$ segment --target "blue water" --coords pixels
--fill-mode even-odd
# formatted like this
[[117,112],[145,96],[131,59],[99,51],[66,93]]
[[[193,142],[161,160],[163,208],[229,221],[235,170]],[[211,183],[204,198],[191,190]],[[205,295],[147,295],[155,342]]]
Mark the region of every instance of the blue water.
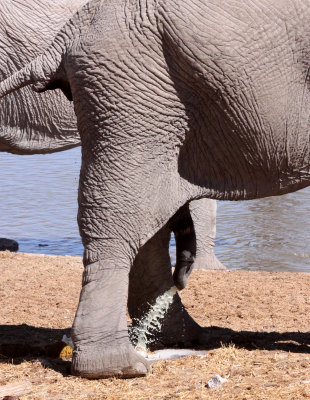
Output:
[[[83,250],[79,236],[76,219],[77,209],[77,189],[80,164],[80,148],[49,155],[19,156],[0,153],[0,236],[18,240],[21,252],[25,252],[64,255],[82,255]],[[283,196],[243,202],[218,202],[217,233],[215,252],[219,259],[230,269],[248,269],[288,271],[310,271],[310,187],[301,191]],[[174,242],[172,241],[170,250],[174,255]]]

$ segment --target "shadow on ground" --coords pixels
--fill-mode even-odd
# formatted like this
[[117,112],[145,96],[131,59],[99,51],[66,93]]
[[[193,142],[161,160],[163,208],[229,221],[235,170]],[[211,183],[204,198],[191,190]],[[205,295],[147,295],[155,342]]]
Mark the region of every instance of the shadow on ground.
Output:
[[63,329],[54,329],[35,327],[24,324],[20,325],[0,325],[0,363],[9,363],[19,364],[25,361],[29,361],[35,359],[42,363],[46,367],[51,368],[65,375],[69,375],[71,362],[59,358],[60,352],[65,346],[62,341],[63,335],[69,336],[71,328]]
[[70,335],[70,328],[66,329],[54,329],[35,327],[24,324],[20,325],[0,325],[0,355],[2,356],[11,358],[28,356],[29,355],[37,356],[58,357],[64,345],[62,342],[63,335]]
[[207,350],[214,349],[225,345],[234,344],[236,347],[251,350],[259,349],[259,350],[282,351],[297,353],[310,353],[310,332],[271,332],[235,331],[228,328],[219,327],[213,326],[215,327],[204,328],[205,332],[210,336],[210,340],[207,346],[205,345],[202,347]]
[[[62,339],[63,335],[70,336],[70,328],[64,329],[54,329],[35,327],[24,324],[20,325],[0,325],[0,355],[3,360],[10,358],[25,358],[42,356],[46,357],[57,358],[64,346]],[[227,328],[213,326],[203,329],[210,338],[209,344],[201,346],[197,345],[197,348],[209,350],[218,348],[224,345],[234,344],[237,348],[244,348],[248,350],[254,350],[254,349],[283,351],[297,353],[310,353],[310,333],[300,332],[285,332],[281,333],[277,332],[237,331]]]

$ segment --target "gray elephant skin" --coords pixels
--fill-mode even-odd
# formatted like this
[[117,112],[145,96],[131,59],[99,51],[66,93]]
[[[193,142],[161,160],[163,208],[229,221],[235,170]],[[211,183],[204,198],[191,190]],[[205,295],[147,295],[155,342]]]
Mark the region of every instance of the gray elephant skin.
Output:
[[[82,144],[82,162],[78,197],[79,207],[78,221],[84,247],[84,270],[81,294],[72,332],[75,347],[72,364],[72,373],[91,378],[117,376],[128,377],[145,375],[149,370],[149,364],[130,345],[126,322],[127,293],[130,276],[137,274],[138,255],[149,245],[149,257],[157,255],[156,246],[152,246],[152,240],[166,241],[166,229],[188,213],[190,201],[202,198],[233,200],[243,200],[287,193],[306,187],[310,182],[310,151],[309,128],[310,106],[309,78],[310,10],[309,2],[304,0],[259,1],[205,0],[93,0],[77,12],[58,33],[50,47],[33,61],[1,83],[0,97],[30,84],[38,92],[60,88],[73,103]],[[179,296],[175,296],[172,309],[164,323],[162,339],[183,342],[199,335],[199,328],[182,306]],[[141,279],[147,279],[157,273],[151,267]],[[149,296],[147,292],[141,301],[141,308],[146,307],[144,301]],[[130,312],[132,301],[129,289],[128,306]]]
[[[0,104],[0,151],[21,154],[48,153],[64,150],[80,145],[80,139],[76,124],[76,118],[72,106],[60,91],[50,92],[39,95],[29,88],[25,88],[6,97]],[[79,0],[70,1],[66,0],[31,2],[23,0],[11,2],[0,0],[0,80],[4,79],[30,61],[51,43],[56,33],[73,13],[87,1]],[[195,212],[193,216],[195,228],[190,218],[187,222],[191,230],[190,234],[184,235],[182,230],[179,234],[189,241],[184,249],[179,246],[178,254],[191,248],[194,255],[193,245],[197,247],[194,267],[201,269],[225,269],[215,256],[213,251],[216,225],[216,203],[210,200],[201,200],[200,205],[196,201]],[[175,273],[175,280],[179,287],[184,286],[188,274],[181,273],[177,264],[177,273]],[[16,244],[14,248],[16,252]]]
[[[39,95],[28,87],[12,94],[0,103],[0,115],[1,119],[0,134],[0,150],[18,154],[25,154],[46,153],[68,149],[80,145],[80,139],[77,131],[75,114],[72,106],[61,93],[55,91]],[[20,1],[14,1],[0,0],[0,80],[4,79],[19,69],[41,53],[44,49],[50,45],[57,32],[63,25],[86,1],[82,0],[74,0],[70,1],[56,0],[52,2]]]
[[[191,201],[190,207],[184,207],[182,212],[167,225],[164,234],[158,235],[142,248],[135,260],[130,281],[129,309],[132,317],[141,317],[156,298],[172,285],[169,249],[170,232],[173,231],[176,237],[177,259],[173,279],[180,290],[185,287],[189,273],[195,268],[206,269],[224,269],[225,267],[218,261],[213,252],[216,222],[216,201],[208,199]],[[48,92],[39,95],[27,87],[19,91],[12,93],[0,102],[0,150],[18,154],[49,153],[64,150],[81,144],[72,105],[60,91]],[[21,1],[8,3],[2,0],[0,4],[0,48],[1,52],[0,65],[0,79],[4,79],[19,69],[43,50],[51,43],[56,32],[85,0],[77,0],[70,3],[66,0],[58,0],[54,3]],[[164,344],[170,343],[175,345],[182,340],[190,341],[199,338],[200,331],[196,329],[191,333],[180,337],[180,334],[165,336],[163,331],[157,339]],[[184,258],[183,251],[189,252],[189,259]]]

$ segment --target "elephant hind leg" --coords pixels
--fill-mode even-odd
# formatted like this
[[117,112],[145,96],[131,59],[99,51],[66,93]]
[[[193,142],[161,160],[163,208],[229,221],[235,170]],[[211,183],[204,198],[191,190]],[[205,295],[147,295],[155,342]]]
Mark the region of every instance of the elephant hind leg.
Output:
[[[128,378],[146,375],[151,369],[148,361],[136,352],[129,340],[126,313],[128,285],[131,262],[136,252],[135,219],[131,225],[129,216],[126,212],[120,213],[116,207],[120,204],[107,195],[104,187],[97,186],[97,191],[93,190],[94,171],[89,168],[86,172],[82,167],[79,192],[79,208],[78,221],[83,243],[85,248],[83,260],[84,264],[82,287],[79,303],[72,329],[72,338],[74,345],[72,364],[72,374],[94,379],[116,377]],[[96,173],[101,170],[99,162],[94,168]],[[122,191],[122,187],[118,188],[116,182],[114,187]],[[106,194],[99,197],[98,193]],[[104,178],[102,178],[99,182],[104,182]],[[94,197],[95,193],[98,197]]]
[[[169,253],[169,241],[171,232],[168,223],[148,241],[139,251],[135,259],[130,272],[129,281],[128,308],[134,330],[148,313],[152,305],[155,304],[157,298],[170,289],[174,284],[172,276],[172,271]],[[165,347],[192,347],[198,344],[202,344],[206,342],[204,331],[193,319],[188,313],[178,294],[175,294],[166,314],[163,320],[161,320],[161,330],[151,331],[147,336],[150,341],[149,348],[153,349]]]
[[217,258],[214,252],[214,244],[216,233],[216,215],[217,205],[215,200],[204,198],[203,199],[191,201],[189,204],[189,210],[193,223],[195,233],[196,255],[194,265],[194,269],[215,270],[225,270],[226,268]]

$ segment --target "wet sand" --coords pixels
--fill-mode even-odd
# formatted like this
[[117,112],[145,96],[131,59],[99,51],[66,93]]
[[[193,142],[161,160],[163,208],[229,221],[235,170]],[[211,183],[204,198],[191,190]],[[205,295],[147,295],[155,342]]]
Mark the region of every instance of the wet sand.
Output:
[[[19,253],[0,252],[0,355],[0,392],[3,385],[27,380],[30,386],[19,399],[24,400],[37,399],[76,399],[213,399],[299,399],[310,398],[310,337],[309,330],[310,298],[309,294],[310,274],[302,273],[231,271],[193,271],[188,287],[180,294],[191,315],[210,333],[210,344],[206,347],[207,355],[193,356],[173,361],[161,361],[153,364],[153,373],[144,378],[128,380],[109,380],[89,381],[69,375],[70,362],[66,359],[55,358],[59,349],[51,345],[68,332],[73,319],[80,291],[82,264],[80,257],[31,255]],[[219,389],[207,389],[206,384],[217,373],[228,380]],[[17,343],[25,338],[29,341],[33,340],[33,348],[3,345],[8,342]],[[42,352],[38,351],[44,340],[51,344]]]

